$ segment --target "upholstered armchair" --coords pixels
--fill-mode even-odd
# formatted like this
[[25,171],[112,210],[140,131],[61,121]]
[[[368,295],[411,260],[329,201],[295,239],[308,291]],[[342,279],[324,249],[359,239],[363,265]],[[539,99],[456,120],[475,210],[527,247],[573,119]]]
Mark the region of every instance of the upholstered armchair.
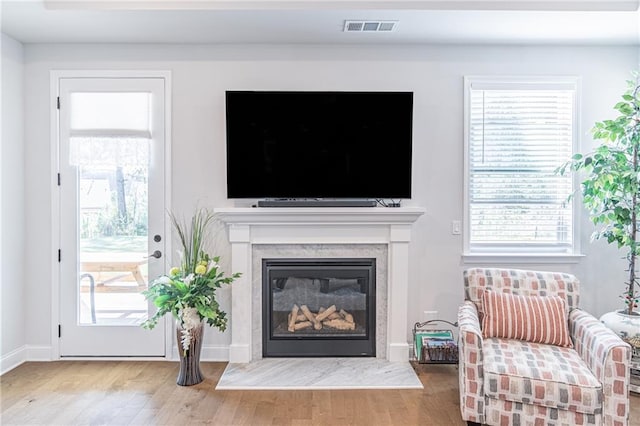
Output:
[[629,413],[629,368],[631,348],[593,316],[579,309],[579,281],[575,276],[563,273],[509,269],[493,269],[475,268],[464,271],[465,301],[458,311],[459,334],[459,370],[460,404],[462,418],[470,424],[478,423],[492,425],[627,425]]

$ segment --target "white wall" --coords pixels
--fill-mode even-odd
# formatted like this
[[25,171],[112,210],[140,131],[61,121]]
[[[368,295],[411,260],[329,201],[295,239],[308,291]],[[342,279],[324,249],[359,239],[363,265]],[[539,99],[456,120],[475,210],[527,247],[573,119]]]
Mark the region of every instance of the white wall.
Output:
[[1,44],[1,120],[0,173],[0,233],[1,237],[0,254],[0,301],[1,311],[0,372],[4,372],[25,360],[26,352],[25,322],[27,305],[25,300],[24,257],[25,242],[24,233],[25,224],[24,217],[25,208],[24,185],[24,116],[23,112],[24,84],[23,72],[24,68],[24,49],[22,44],[2,33]]
[[[631,71],[637,67],[638,53],[634,47],[568,47],[438,46],[222,46],[138,45],[27,45],[25,59],[26,93],[26,134],[27,248],[30,259],[38,259],[39,268],[27,268],[26,277],[28,308],[33,320],[27,324],[27,342],[37,345],[50,345],[51,288],[46,276],[53,271],[49,209],[51,201],[50,184],[53,174],[50,164],[49,115],[49,72],[53,69],[146,69],[171,70],[173,81],[172,189],[173,209],[181,213],[197,204],[214,207],[233,206],[225,196],[224,90],[229,89],[334,90],[413,90],[415,104],[413,198],[404,204],[426,207],[428,213],[415,224],[415,239],[412,244],[408,334],[413,323],[420,320],[422,310],[438,310],[441,317],[453,320],[462,298],[462,237],[451,235],[451,220],[462,220],[463,191],[463,75],[576,75],[582,77],[581,138],[585,150],[591,146],[589,130],[594,122],[611,116]],[[591,227],[585,214],[582,219],[584,259],[575,265],[511,265],[520,267],[568,271],[576,274],[582,281],[582,306],[598,315],[620,306],[617,295],[624,290],[624,263],[619,252],[603,243],[590,244]],[[230,336],[209,331],[206,344],[227,344]],[[224,307],[228,309],[228,292],[223,292]]]

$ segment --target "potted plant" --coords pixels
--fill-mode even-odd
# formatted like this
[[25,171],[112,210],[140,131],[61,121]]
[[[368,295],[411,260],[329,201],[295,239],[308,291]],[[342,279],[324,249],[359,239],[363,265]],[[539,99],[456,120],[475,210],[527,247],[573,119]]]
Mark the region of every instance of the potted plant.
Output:
[[203,378],[199,364],[204,322],[222,331],[226,330],[227,320],[226,313],[222,311],[216,298],[216,290],[240,277],[240,272],[226,277],[218,262],[220,257],[212,257],[204,251],[204,245],[210,227],[215,219],[213,214],[203,209],[198,209],[188,223],[170,214],[171,221],[181,243],[181,266],[171,268],[169,274],[161,276],[152,281],[148,289],[142,292],[146,299],[152,301],[157,308],[156,313],[141,325],[151,330],[165,314],[171,313],[176,320],[176,333],[180,358],[180,370],[177,381],[178,385],[193,385],[201,382]]
[[591,239],[605,238],[607,242],[625,250],[628,263],[628,279],[621,297],[624,304],[624,309],[607,313],[600,320],[626,340],[640,336],[640,314],[637,310],[640,296],[638,290],[637,262],[640,249],[638,222],[640,218],[640,86],[637,73],[634,73],[634,80],[628,81],[629,87],[620,100],[613,108],[619,112],[618,118],[596,122],[592,130],[594,139],[601,140],[601,144],[588,154],[575,154],[572,159],[557,169],[558,173],[563,174],[569,171],[583,172],[587,175],[581,183],[581,191],[583,203],[590,213],[590,217],[596,228]]

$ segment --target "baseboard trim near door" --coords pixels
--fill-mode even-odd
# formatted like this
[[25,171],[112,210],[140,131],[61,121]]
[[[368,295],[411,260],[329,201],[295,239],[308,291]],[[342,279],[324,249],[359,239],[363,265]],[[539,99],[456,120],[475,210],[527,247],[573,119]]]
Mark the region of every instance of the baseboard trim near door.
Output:
[[52,346],[36,345],[24,345],[0,357],[0,376],[26,362],[45,362],[54,360],[52,353]]
[[51,346],[37,345],[26,345],[27,351],[27,361],[34,362],[51,361],[55,359],[53,355],[53,349]]
[[2,375],[24,363],[27,359],[27,347],[28,346],[24,345],[20,347],[11,351],[0,358],[0,375]]
[[[52,355],[52,347],[48,346],[24,345],[0,357],[0,376],[14,369],[25,362],[46,362],[56,360]],[[203,345],[201,355],[201,361],[216,362],[225,362],[229,360],[229,347],[222,345]],[[177,349],[174,345],[173,350],[173,356],[170,360],[162,357],[65,357],[61,359],[68,360],[134,360],[147,361],[151,360],[156,361],[169,360],[177,361],[179,358],[177,353]]]

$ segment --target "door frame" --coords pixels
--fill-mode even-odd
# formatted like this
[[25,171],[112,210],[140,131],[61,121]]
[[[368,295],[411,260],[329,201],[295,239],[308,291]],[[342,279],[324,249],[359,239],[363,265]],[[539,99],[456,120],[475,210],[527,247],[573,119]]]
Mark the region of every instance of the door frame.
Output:
[[[64,78],[160,78],[164,79],[165,144],[164,149],[164,190],[165,210],[171,211],[171,139],[172,133],[171,118],[172,92],[171,70],[51,70],[50,75],[50,110],[51,184],[51,251],[52,255],[51,282],[51,360],[58,360],[62,359],[60,352],[59,330],[60,318],[60,264],[58,260],[58,251],[61,246],[60,186],[58,184],[60,142],[59,137],[59,117],[57,105],[57,101],[59,94],[59,79]],[[168,315],[165,319],[165,328],[164,343],[165,353],[164,357],[64,357],[65,360],[81,359],[110,360],[126,359],[153,360],[172,360],[173,331],[172,320]],[[172,230],[169,220],[165,220],[164,226],[165,244],[165,251],[167,255],[163,256],[163,265],[165,272],[169,266],[170,253],[173,253],[171,241]]]

